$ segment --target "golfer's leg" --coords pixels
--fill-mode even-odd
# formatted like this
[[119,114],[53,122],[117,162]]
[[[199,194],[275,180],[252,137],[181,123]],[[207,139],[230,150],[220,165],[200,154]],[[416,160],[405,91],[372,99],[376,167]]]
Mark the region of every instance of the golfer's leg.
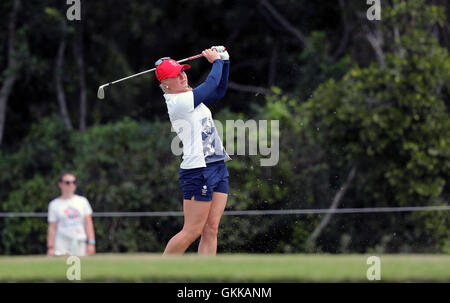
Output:
[[184,253],[189,246],[194,241],[199,237],[202,231],[208,217],[209,211],[211,206],[211,202],[198,201],[191,199],[193,200],[184,200],[183,204],[184,214],[184,225],[182,230],[173,237],[171,239],[168,243],[164,252],[164,255],[171,254],[180,254]]
[[201,238],[198,250],[198,254],[202,254],[215,255],[217,251],[217,237],[219,224],[226,205],[228,194],[223,193],[219,192],[213,192],[213,198],[207,221],[202,231]]

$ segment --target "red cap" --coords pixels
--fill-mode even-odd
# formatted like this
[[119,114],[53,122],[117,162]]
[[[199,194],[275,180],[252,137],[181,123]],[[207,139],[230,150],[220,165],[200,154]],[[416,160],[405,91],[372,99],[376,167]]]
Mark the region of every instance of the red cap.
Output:
[[177,76],[181,71],[183,69],[187,69],[191,68],[191,66],[187,64],[180,65],[178,62],[172,59],[167,59],[162,61],[162,63],[158,65],[155,71],[155,74],[157,78],[160,82],[165,79],[168,78]]

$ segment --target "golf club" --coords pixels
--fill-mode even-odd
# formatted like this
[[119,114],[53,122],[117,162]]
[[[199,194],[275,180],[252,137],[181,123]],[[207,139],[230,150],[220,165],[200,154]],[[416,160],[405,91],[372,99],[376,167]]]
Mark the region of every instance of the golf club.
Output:
[[[154,71],[157,68],[153,68],[148,70],[129,76],[109,83],[99,86],[97,96],[100,99],[104,99],[104,88],[110,85],[129,79],[140,75]],[[180,63],[192,60],[199,58],[203,56],[202,54],[198,54],[178,61],[176,62]]]

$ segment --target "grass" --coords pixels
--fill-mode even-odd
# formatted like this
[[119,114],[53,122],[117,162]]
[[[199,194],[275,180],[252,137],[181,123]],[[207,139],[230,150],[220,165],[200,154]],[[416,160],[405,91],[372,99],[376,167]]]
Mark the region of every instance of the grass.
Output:
[[[94,256],[81,258],[81,282],[367,282],[366,273],[371,265],[367,265],[366,261],[369,255],[330,255],[326,254],[286,255],[225,254],[214,257],[202,257],[192,254],[181,256],[162,257],[158,254],[98,254]],[[450,282],[450,255],[379,255],[381,262],[381,282]],[[66,273],[73,264],[66,264],[66,257],[26,256],[2,256],[0,260],[0,282],[67,282]]]

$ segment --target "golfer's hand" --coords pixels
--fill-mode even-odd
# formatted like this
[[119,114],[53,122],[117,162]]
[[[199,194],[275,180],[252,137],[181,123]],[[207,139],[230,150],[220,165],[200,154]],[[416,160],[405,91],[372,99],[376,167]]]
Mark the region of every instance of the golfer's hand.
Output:
[[54,254],[54,249],[53,248],[49,248],[48,250],[47,248],[47,255],[49,256],[53,256]]
[[215,50],[209,49],[205,49],[202,53],[202,54],[208,61],[208,62],[212,63],[217,59],[221,59],[219,53]]
[[220,45],[221,46],[212,46],[211,48],[216,50],[219,54],[221,59],[224,60],[229,60],[230,57],[229,54],[224,46]]
[[229,60],[230,57],[228,52],[226,50],[222,52],[219,52],[220,58],[223,60]]

